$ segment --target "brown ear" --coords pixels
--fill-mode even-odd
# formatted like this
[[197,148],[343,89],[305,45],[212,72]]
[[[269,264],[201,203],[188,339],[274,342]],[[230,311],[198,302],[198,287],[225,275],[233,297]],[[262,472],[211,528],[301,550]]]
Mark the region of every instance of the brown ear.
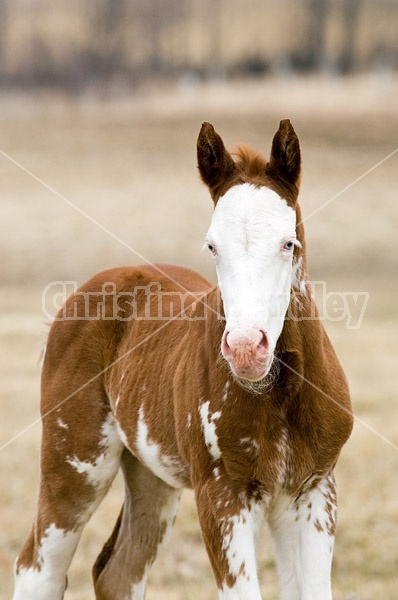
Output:
[[298,188],[300,184],[301,168],[301,155],[299,141],[295,131],[289,119],[285,119],[280,122],[279,128],[273,139],[270,159],[267,165],[267,174],[272,177],[280,178],[294,185]]
[[217,191],[226,179],[230,177],[235,169],[235,164],[229,152],[227,151],[221,138],[216,132],[210,123],[203,123],[198,137],[197,146],[197,156],[199,172],[204,183],[208,186],[213,198],[217,195]]

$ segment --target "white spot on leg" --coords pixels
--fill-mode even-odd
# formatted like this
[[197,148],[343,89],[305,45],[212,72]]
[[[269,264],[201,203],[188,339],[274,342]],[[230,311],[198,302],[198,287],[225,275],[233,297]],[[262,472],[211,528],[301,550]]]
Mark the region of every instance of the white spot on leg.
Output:
[[228,564],[229,572],[227,574],[235,580],[232,586],[224,584],[219,596],[224,600],[230,600],[244,598],[249,598],[255,600],[261,600],[257,577],[254,543],[255,538],[260,528],[264,513],[264,506],[260,503],[252,502],[248,508],[242,509],[238,515],[223,519],[222,530],[223,528],[223,548]]
[[307,490],[303,492],[301,496],[295,500],[284,494],[279,495],[273,505],[269,520],[272,533],[275,543],[282,598],[320,598],[327,600],[331,600],[331,568],[334,534],[335,505],[334,482],[332,475],[326,479],[317,482],[317,477],[307,481]]
[[88,482],[98,490],[107,489],[117,471],[120,461],[120,457],[123,446],[113,416],[108,416],[102,426],[101,430],[102,438],[100,444],[99,454],[93,462],[79,460],[76,455],[72,458],[68,457],[67,461],[78,473],[85,474]]
[[221,457],[221,452],[218,443],[218,437],[216,433],[216,426],[215,421],[220,418],[222,412],[218,411],[212,414],[209,410],[210,401],[208,401],[199,406],[199,411],[201,419],[203,432],[206,445],[211,455],[215,460],[219,460]]
[[281,591],[281,599],[286,600],[293,598],[301,598],[301,587],[300,580],[301,558],[300,529],[299,523],[297,520],[297,511],[294,499],[282,492],[276,495],[273,499],[269,519],[269,523],[275,546],[280,587]]
[[315,529],[320,535],[323,534],[329,537],[330,542],[329,547],[331,554],[333,549],[335,529],[337,516],[337,499],[334,478],[331,474],[329,477],[323,480],[318,484],[317,493],[312,493],[310,502],[307,505],[308,512],[307,521],[313,524]]
[[64,592],[67,572],[80,536],[81,531],[68,531],[58,528],[52,523],[45,531],[38,547],[37,566],[25,567],[15,565],[15,589],[13,600],[36,600],[61,599]]
[[134,582],[131,588],[131,600],[144,600],[147,585],[147,581],[150,567],[148,564],[145,568],[144,573],[141,580]]

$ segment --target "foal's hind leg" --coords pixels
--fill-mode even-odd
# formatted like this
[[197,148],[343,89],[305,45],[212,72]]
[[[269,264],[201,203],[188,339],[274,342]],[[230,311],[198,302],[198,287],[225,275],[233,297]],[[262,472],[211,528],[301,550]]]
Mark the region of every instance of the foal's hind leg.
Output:
[[[32,530],[16,561],[15,568],[15,587],[14,600],[62,600],[66,586],[66,574],[84,526],[106,493],[118,469],[123,446],[119,438],[109,410],[106,396],[99,381],[95,381],[46,416],[49,405],[55,406],[68,395],[68,385],[62,388],[52,380],[43,392],[43,423],[40,490],[37,513]],[[69,385],[78,388],[80,384],[74,379]],[[53,394],[54,398],[50,403],[48,394]]]
[[128,598],[132,600],[144,600],[148,573],[158,553],[159,546],[165,544],[170,534],[177,512],[181,491],[169,486],[154,475],[125,449],[121,463],[124,474],[126,490],[123,508],[111,537],[105,545],[93,568],[93,576],[97,600],[116,600]]

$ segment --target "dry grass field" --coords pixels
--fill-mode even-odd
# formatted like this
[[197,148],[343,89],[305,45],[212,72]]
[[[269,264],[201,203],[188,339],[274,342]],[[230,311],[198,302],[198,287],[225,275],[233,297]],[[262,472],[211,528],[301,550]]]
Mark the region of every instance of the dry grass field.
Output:
[[[213,207],[206,191],[199,181],[195,165],[196,138],[202,120],[212,121],[229,146],[243,141],[267,153],[280,118],[290,117],[301,139],[304,165],[301,203],[305,220],[311,279],[327,282],[326,292],[369,292],[369,301],[360,327],[349,329],[345,320],[325,322],[349,378],[357,420],[352,437],[344,449],[337,470],[340,505],[334,564],[334,600],[392,600],[398,597],[398,458],[397,295],[398,153],[386,159],[398,146],[398,82],[359,78],[354,80],[294,79],[238,84],[214,84],[198,89],[147,89],[134,97],[101,101],[89,96],[74,100],[46,93],[29,98],[7,94],[0,98],[0,282],[0,410],[0,600],[8,600],[12,594],[12,563],[30,527],[37,499],[40,433],[39,410],[40,345],[45,335],[42,291],[50,281],[83,281],[96,271],[110,266],[141,263],[144,259],[188,265],[214,279],[209,259],[200,250]],[[216,597],[216,590],[201,538],[192,493],[185,493],[170,546],[153,568],[147,600],[209,600]],[[70,571],[66,600],[92,600],[90,569],[117,516],[124,494],[118,477],[107,497],[86,528]],[[264,600],[279,598],[271,541],[265,527],[259,543],[259,570]]]

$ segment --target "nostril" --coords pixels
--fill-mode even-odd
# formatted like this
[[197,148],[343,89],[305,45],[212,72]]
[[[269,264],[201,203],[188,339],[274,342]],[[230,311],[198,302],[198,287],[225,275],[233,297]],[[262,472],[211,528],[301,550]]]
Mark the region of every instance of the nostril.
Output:
[[268,354],[269,350],[269,344],[267,336],[265,332],[261,330],[262,336],[260,342],[258,343],[257,350],[258,353],[264,355]]
[[228,340],[229,332],[226,332],[223,337],[222,342],[222,354],[225,356],[230,356],[232,353],[231,349],[229,345]]

